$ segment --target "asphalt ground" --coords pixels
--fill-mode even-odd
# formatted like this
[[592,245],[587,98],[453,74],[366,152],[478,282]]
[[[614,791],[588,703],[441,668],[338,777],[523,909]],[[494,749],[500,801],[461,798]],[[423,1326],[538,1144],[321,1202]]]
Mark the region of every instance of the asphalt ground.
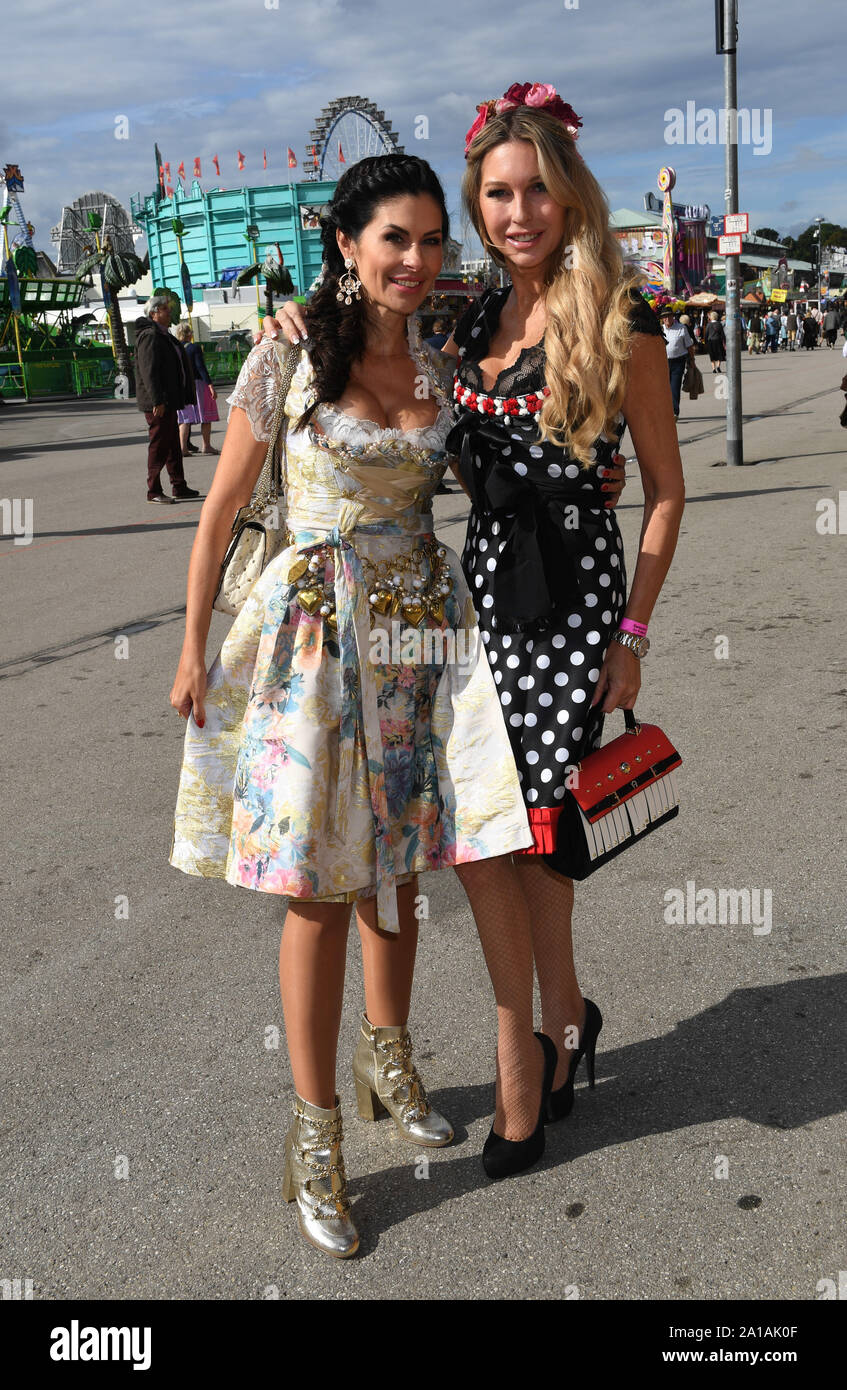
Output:
[[[818,1300],[846,1267],[844,1165],[845,764],[847,488],[840,351],[743,358],[746,468],[725,468],[724,415],[705,361],[706,394],[683,408],[679,428],[688,497],[677,554],[652,621],[638,714],[664,727],[683,755],[681,815],[576,889],[575,934],[580,986],[604,1011],[593,1092],[581,1077],[572,1116],[548,1130],[546,1154],[535,1171],[490,1185],[479,1160],[492,1113],[496,1012],[471,914],[455,873],[422,875],[430,916],[423,922],[411,1026],[418,1063],[435,1104],[455,1122],[455,1144],[422,1157],[391,1126],[359,1121],[349,1067],[363,998],[357,935],[352,931],[339,1067],[348,1177],[362,1243],[357,1259],[334,1263],[304,1243],[280,1190],[292,1091],[278,993],[277,958],[284,899],[182,874],[167,863],[185,725],[167,703],[182,641],[186,569],[201,502],[154,509],[145,502],[145,424],[132,403],[76,401],[15,405],[0,413],[0,496],[33,499],[33,542],[0,539],[3,627],[0,678],[4,787],[0,1274],[28,1281],[33,1299]],[[667,922],[668,894],[760,889],[761,923]],[[634,460],[619,514],[631,573],[641,518],[641,488]],[[458,487],[435,503],[438,534],[460,551],[467,509]],[[821,534],[818,506],[842,497],[841,534]],[[205,494],[216,460],[190,457],[186,477]],[[206,655],[210,664],[230,621],[215,614]]]

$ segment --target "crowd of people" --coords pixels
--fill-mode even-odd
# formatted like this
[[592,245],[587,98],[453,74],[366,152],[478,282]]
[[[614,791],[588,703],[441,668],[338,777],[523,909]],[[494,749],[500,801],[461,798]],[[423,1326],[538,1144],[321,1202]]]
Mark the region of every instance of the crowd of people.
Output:
[[[831,350],[836,349],[839,331],[847,338],[847,298],[820,307],[792,304],[742,308],[740,316],[742,346],[752,355],[768,352],[812,350],[822,341]],[[694,365],[697,353],[708,353],[712,375],[722,374],[722,364],[726,359],[726,314],[713,308],[700,322],[693,324],[690,314],[677,315],[671,308],[665,308],[660,314],[666,342],[674,415],[679,418],[680,400],[689,360]]]

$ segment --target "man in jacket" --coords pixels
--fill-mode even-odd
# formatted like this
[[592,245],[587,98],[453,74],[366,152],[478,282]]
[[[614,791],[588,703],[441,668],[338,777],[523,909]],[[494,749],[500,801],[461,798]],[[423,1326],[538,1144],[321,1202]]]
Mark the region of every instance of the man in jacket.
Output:
[[[136,321],[136,368],[138,408],[144,413],[149,432],[147,486],[147,502],[172,504],[174,499],[198,498],[199,492],[188,487],[184,474],[177,416],[177,411],[195,401],[195,385],[192,371],[182,345],[170,334],[171,300],[163,295],[155,295],[148,302],[145,316]],[[170,498],[163,492],[160,475],[163,467],[167,468],[173,494]]]

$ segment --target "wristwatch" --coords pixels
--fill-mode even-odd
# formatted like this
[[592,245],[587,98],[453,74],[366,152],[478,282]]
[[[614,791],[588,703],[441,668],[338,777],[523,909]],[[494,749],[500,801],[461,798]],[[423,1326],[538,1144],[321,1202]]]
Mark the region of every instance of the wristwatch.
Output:
[[650,640],[645,636],[639,636],[633,633],[617,630],[612,638],[631,651],[641,660],[650,649]]

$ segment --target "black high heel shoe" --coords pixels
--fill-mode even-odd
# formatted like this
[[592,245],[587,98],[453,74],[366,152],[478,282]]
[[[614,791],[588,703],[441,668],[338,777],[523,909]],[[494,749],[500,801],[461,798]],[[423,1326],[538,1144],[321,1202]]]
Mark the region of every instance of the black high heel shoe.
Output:
[[523,1141],[510,1141],[494,1132],[493,1124],[483,1149],[482,1159],[484,1170],[489,1178],[496,1180],[521,1172],[536,1162],[544,1152],[545,1144],[544,1124],[551,1095],[552,1085],[558,1060],[557,1050],[551,1039],[542,1033],[536,1031],[535,1036],[541,1044],[544,1055],[544,1069],[538,1122],[533,1134]]
[[578,1049],[570,1061],[569,1074],[565,1083],[550,1094],[546,1111],[547,1122],[555,1122],[564,1118],[570,1113],[574,1103],[574,1081],[580,1061],[585,1056],[590,1089],[595,1087],[595,1058],[596,1042],[603,1023],[601,1012],[594,1002],[585,998],[586,1014]]

